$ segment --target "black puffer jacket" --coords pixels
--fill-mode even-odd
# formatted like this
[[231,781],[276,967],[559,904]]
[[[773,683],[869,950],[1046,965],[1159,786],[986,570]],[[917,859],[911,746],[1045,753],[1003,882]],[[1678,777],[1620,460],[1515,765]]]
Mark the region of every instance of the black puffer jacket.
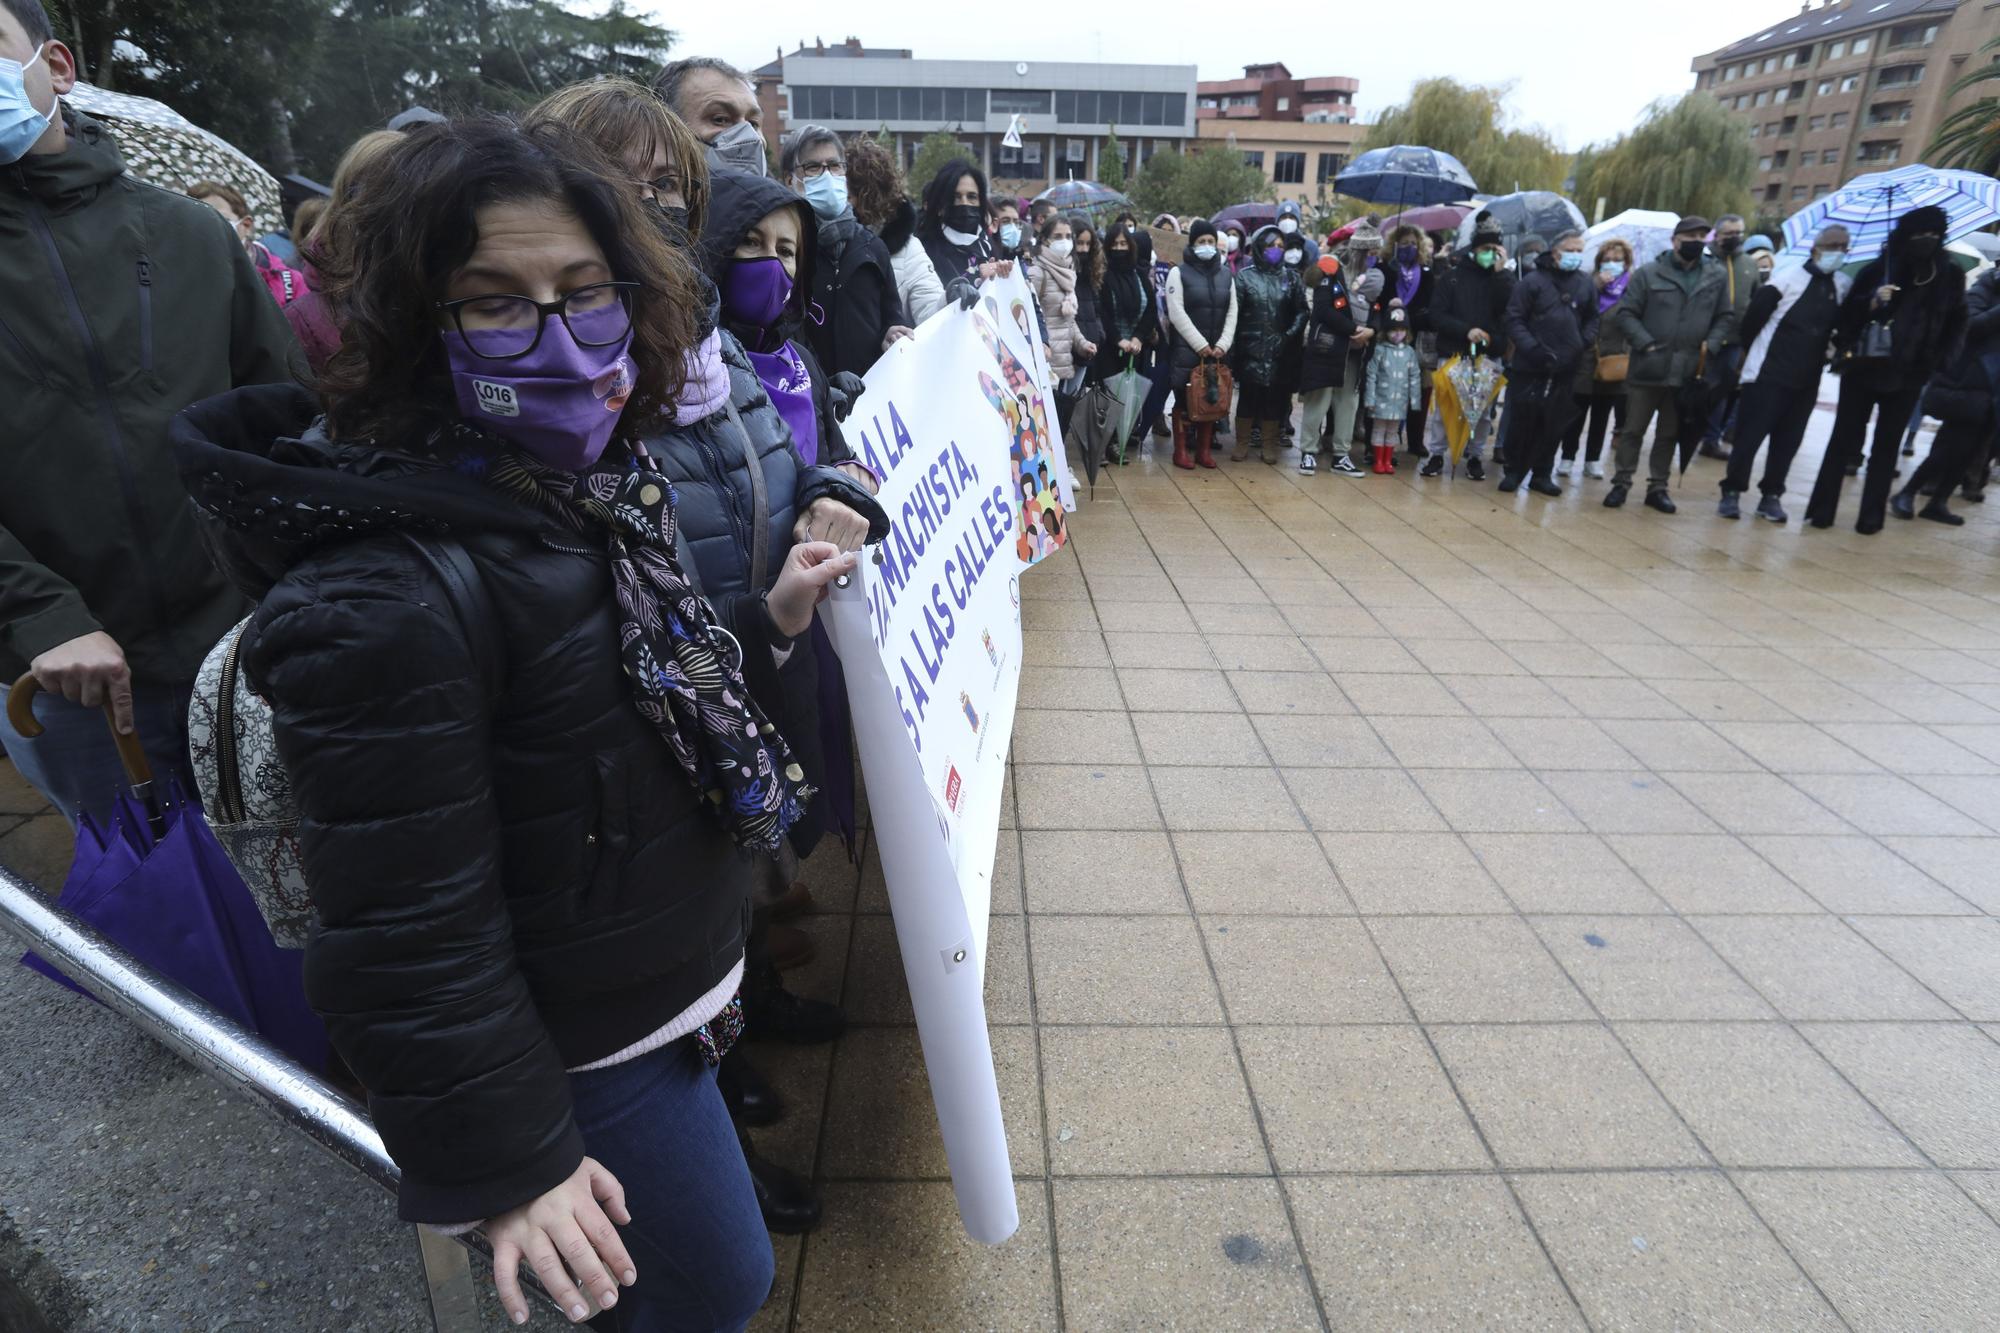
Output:
[[[302,389],[243,389],[190,407],[173,423],[175,454],[222,567],[259,605],[242,657],[253,688],[272,704],[278,749],[294,785],[318,924],[306,948],[306,988],[338,1051],[368,1090],[372,1117],[403,1173],[399,1206],[405,1220],[449,1223],[488,1217],[533,1199],[568,1177],[583,1156],[564,1069],[604,1058],[660,1028],[725,979],[741,955],[748,914],[748,866],[656,731],[639,719],[618,656],[619,615],[604,550],[423,452],[424,422],[396,445],[330,441]],[[711,598],[745,648],[745,670],[760,698],[777,690],[771,648],[779,639],[760,597]],[[460,608],[407,531],[456,539],[477,567],[486,606]]]
[[1516,282],[1514,275],[1500,268],[1482,269],[1468,254],[1461,257],[1439,277],[1430,297],[1422,323],[1437,334],[1439,360],[1468,353],[1470,332],[1475,328],[1486,334],[1489,340],[1483,350],[1486,356],[1504,355],[1506,310]]
[[1509,363],[1512,368],[1534,374],[1572,376],[1596,337],[1599,320],[1594,279],[1586,272],[1561,270],[1555,251],[1544,251],[1529,272],[1514,286],[1504,319],[1511,344]]
[[840,217],[818,226],[818,253],[811,295],[824,315],[822,323],[805,325],[818,362],[830,371],[863,375],[883,353],[883,341],[890,327],[909,324],[897,290],[890,253],[883,241],[845,212]]
[[1965,299],[1967,318],[1962,349],[1947,367],[1934,375],[1924,396],[1925,411],[1941,420],[1992,424],[1996,413],[1994,381],[1989,375],[1984,359],[2000,354],[2000,269],[1989,268],[1972,286]]
[[1267,263],[1260,248],[1277,243],[1278,231],[1266,226],[1249,239],[1254,261],[1237,272],[1238,324],[1231,360],[1237,379],[1261,386],[1285,385],[1287,372],[1296,373],[1298,346],[1307,321],[1307,302],[1301,284],[1279,264]]
[[1325,388],[1342,388],[1345,383],[1350,341],[1359,326],[1348,288],[1344,269],[1336,266],[1332,273],[1325,272],[1325,260],[1320,263],[1318,282],[1309,287],[1309,317],[1303,343],[1299,390],[1306,393]]

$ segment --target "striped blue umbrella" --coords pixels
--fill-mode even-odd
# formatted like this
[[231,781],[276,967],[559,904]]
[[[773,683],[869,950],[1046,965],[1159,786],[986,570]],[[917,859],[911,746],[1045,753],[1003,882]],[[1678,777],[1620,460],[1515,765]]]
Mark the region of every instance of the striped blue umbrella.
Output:
[[1799,210],[1782,224],[1787,245],[1780,258],[1803,260],[1810,256],[1813,239],[1828,224],[1844,225],[1850,233],[1849,261],[1868,261],[1882,253],[1895,220],[1915,207],[1934,206],[1943,209],[1948,220],[1944,239],[1948,242],[2000,220],[2000,180],[1976,172],[1915,165],[1861,176]]

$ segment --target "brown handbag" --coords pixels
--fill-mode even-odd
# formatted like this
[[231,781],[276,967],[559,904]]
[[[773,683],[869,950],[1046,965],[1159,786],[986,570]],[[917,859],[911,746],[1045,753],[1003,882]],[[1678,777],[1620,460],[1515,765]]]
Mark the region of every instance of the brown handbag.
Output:
[[[1617,383],[1624,381],[1627,377],[1629,366],[1629,353],[1603,354],[1599,349],[1593,377],[1596,381]],[[1597,344],[1601,350],[1601,334]]]
[[1204,357],[1199,359],[1191,374],[1185,411],[1189,420],[1199,424],[1228,419],[1233,393],[1233,377],[1227,363],[1217,357]]

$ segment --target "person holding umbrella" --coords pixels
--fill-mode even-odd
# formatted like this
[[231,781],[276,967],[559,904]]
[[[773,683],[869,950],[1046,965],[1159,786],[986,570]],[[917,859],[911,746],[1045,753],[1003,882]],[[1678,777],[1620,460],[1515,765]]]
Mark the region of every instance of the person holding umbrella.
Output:
[[0,742],[23,776],[68,817],[109,814],[123,772],[103,733],[102,705],[111,705],[120,734],[139,738],[161,772],[186,773],[189,693],[207,651],[246,610],[241,597],[215,569],[177,484],[167,446],[169,421],[188,404],[237,386],[283,382],[294,375],[298,348],[236,232],[204,202],[132,183],[123,155],[103,125],[61,102],[76,82],[76,63],[36,0],[0,2],[0,57],[13,72],[0,81],[0,298],[0,398],[4,398],[7,467],[0,493],[0,680],[31,673],[42,688],[34,706],[41,733],[32,738],[0,725]]
[[1509,387],[1514,419],[1498,490],[1513,493],[1525,479],[1530,489],[1547,496],[1559,496],[1563,489],[1552,480],[1550,471],[1564,428],[1574,411],[1570,390],[1578,368],[1595,339],[1599,319],[1596,284],[1583,270],[1583,234],[1574,228],[1559,235],[1552,248],[1540,254],[1530,272],[1515,285],[1505,318],[1512,347]]
[[[1996,424],[1996,397],[2000,397],[2000,325],[2000,268],[1988,268],[1976,280],[1966,298],[1967,320],[1963,349],[1948,367],[1932,378],[1924,397],[1925,410],[1942,422],[1924,462],[1917,468],[1906,486],[1890,502],[1890,509],[1900,518],[1920,517],[1950,526],[1963,526],[1965,519],[1949,510],[1948,499],[1972,463],[1993,438]],[[1929,489],[1933,497],[1917,510],[1916,498]]]
[[1747,491],[1757,451],[1768,436],[1771,446],[1760,488],[1757,516],[1782,525],[1789,518],[1781,503],[1788,472],[1813,412],[1838,312],[1850,289],[1851,279],[1842,271],[1850,241],[1848,228],[1835,223],[1820,230],[1807,265],[1787,269],[1757,291],[1746,311],[1740,334],[1747,350],[1735,438],[1721,490],[1718,515],[1734,520],[1740,517],[1739,497]]
[[1942,207],[1922,206],[1903,213],[1893,225],[1883,254],[1858,272],[1838,316],[1835,333],[1836,367],[1842,377],[1834,426],[1806,512],[1807,522],[1821,530],[1833,524],[1846,472],[1858,463],[1871,416],[1876,422],[1855,530],[1868,536],[1881,530],[1903,430],[1915,409],[1924,384],[1958,348],[1967,321],[1964,278],[1941,252],[1948,217]]
[[[1503,355],[1506,314],[1516,280],[1505,268],[1501,228],[1496,220],[1482,216],[1476,222],[1470,251],[1445,274],[1431,298],[1428,310],[1412,316],[1421,328],[1426,323],[1436,334],[1440,362],[1456,357],[1484,356],[1498,359]],[[1491,424],[1491,413],[1481,413],[1476,421],[1468,423],[1472,432],[1465,449],[1466,474],[1475,482],[1485,478],[1481,456]],[[1431,419],[1425,437],[1429,458],[1419,472],[1422,477],[1436,477],[1443,471],[1449,451],[1442,420]]]
[[1723,269],[1704,256],[1708,219],[1688,214],[1675,223],[1672,247],[1636,273],[1610,315],[1632,348],[1626,384],[1628,414],[1615,442],[1615,473],[1603,503],[1607,508],[1621,508],[1629,497],[1646,431],[1658,419],[1648,463],[1647,506],[1667,515],[1676,511],[1667,487],[1681,425],[1677,397],[1690,380],[1702,376],[1708,359],[1718,355],[1732,319]]

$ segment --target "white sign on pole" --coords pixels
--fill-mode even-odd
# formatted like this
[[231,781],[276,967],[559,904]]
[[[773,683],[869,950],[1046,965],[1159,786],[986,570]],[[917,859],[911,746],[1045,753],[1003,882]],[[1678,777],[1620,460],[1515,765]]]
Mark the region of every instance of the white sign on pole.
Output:
[[1010,118],[1010,122],[1002,141],[1004,146],[1017,149],[1022,147],[1022,137],[1023,121],[1021,115],[1013,114]]
[[941,1131],[964,1224],[974,1240],[997,1245],[1019,1225],[982,994],[992,874],[1021,659],[1020,576],[1066,543],[1066,479],[1046,363],[1041,358],[1032,295],[1017,273],[988,281],[971,311],[950,307],[891,348],[866,377],[867,389],[844,426],[851,446],[884,480],[878,497],[891,519],[891,533],[820,610],[844,670],[873,824]]

